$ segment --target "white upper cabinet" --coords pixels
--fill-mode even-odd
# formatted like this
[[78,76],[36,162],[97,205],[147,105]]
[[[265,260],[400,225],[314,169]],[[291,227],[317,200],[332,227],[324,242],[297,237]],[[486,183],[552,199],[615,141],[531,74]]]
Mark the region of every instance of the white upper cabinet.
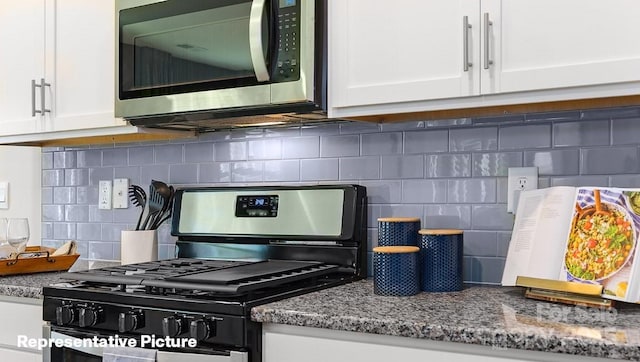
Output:
[[115,6],[113,0],[88,1],[84,0],[58,0],[47,2],[47,12],[55,15],[54,28],[47,31],[46,70],[46,79],[51,85],[51,98],[47,99],[51,110],[50,122],[45,122],[44,131],[61,131],[124,125],[124,121],[114,118],[115,51]]
[[329,117],[342,117],[492,106],[640,94],[640,43],[635,23],[640,17],[640,2],[633,0],[566,0],[562,1],[542,0],[454,0],[399,0],[391,3],[381,0],[329,0]]
[[3,52],[0,56],[0,136],[15,133],[32,133],[38,131],[40,116],[32,114],[32,105],[39,108],[40,96],[39,90],[32,94],[32,80],[40,84],[40,79],[44,77],[44,0],[22,0],[20,1],[0,1],[0,48]]
[[[488,30],[489,57],[493,61],[488,70],[483,68],[481,84],[483,93],[512,92],[636,81],[640,79],[640,32],[637,28],[637,23],[640,18],[640,3],[636,0],[565,0],[561,1],[547,0],[482,0],[482,18],[488,17],[492,23]],[[488,38],[483,35],[482,41]]]
[[[330,104],[335,107],[342,107],[456,97],[479,94],[480,88],[478,63],[480,54],[472,51],[479,44],[479,22],[480,2],[476,0],[401,0],[391,3],[379,0],[345,0],[329,2],[329,60]],[[465,19],[468,27],[464,28]]]

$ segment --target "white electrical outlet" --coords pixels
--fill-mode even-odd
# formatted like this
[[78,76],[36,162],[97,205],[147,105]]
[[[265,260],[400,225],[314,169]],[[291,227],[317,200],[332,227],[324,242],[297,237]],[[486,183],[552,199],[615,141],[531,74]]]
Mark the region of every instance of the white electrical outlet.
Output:
[[507,212],[513,213],[517,210],[517,206],[520,192],[530,190],[538,189],[538,167],[519,167],[517,168],[508,168],[508,175],[507,206]]
[[113,179],[113,209],[124,209],[128,208],[128,197],[129,180],[125,178],[119,179]]
[[106,180],[100,180],[99,183],[99,203],[98,205],[99,209],[103,209],[107,210],[112,208],[112,181]]

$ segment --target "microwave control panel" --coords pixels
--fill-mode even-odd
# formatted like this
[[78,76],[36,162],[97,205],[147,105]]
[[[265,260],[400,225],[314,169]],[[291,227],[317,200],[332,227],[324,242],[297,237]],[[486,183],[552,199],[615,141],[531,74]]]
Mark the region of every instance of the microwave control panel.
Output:
[[281,82],[294,81],[300,79],[300,38],[299,34],[300,30],[300,0],[279,0],[279,5],[277,21],[277,28],[278,44],[274,70],[272,78],[274,82]]

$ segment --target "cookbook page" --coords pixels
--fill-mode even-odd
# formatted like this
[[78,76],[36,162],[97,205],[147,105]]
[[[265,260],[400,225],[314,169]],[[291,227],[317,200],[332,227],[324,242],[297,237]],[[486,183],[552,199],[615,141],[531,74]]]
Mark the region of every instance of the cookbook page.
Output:
[[558,280],[557,265],[562,263],[563,252],[571,217],[575,192],[575,188],[571,187],[560,186],[523,192],[520,196],[514,226],[502,279],[502,285],[509,286],[515,285],[517,276],[522,276]]
[[566,240],[561,272],[561,280],[602,285],[604,290],[603,296],[607,298],[638,303],[640,279],[637,275],[640,271],[637,253],[638,230],[640,230],[640,190],[612,188],[581,187],[576,190],[575,205],[571,220],[571,227]]

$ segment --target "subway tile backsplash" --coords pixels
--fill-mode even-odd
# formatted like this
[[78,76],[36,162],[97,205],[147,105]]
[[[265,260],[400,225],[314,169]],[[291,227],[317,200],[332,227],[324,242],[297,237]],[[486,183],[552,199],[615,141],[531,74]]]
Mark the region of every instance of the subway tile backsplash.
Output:
[[[246,184],[303,183],[358,183],[367,187],[369,198],[368,251],[377,245],[377,218],[392,216],[419,216],[425,228],[460,228],[465,230],[465,281],[479,283],[499,283],[511,235],[513,215],[506,213],[506,175],[509,167],[534,166],[539,167],[539,186],[574,185],[640,187],[640,107],[624,107],[612,109],[539,113],[521,115],[383,124],[340,122],[284,128],[252,129],[206,133],[195,139],[125,145],[42,149],[42,232],[44,245],[58,246],[70,239],[77,239],[82,258],[97,260],[118,260],[120,231],[134,228],[139,210],[131,204],[128,209],[100,210],[97,206],[98,181],[125,178],[146,188],[151,179],[164,180],[176,186]],[[173,257],[175,239],[171,236],[168,223],[159,230],[159,257]]]

